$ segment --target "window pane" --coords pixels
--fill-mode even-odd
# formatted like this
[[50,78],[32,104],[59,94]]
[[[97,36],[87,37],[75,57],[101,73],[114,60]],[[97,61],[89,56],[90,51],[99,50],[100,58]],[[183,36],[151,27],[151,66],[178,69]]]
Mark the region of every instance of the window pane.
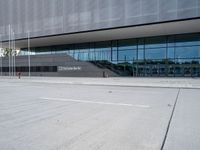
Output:
[[138,42],[138,48],[143,49],[144,49],[144,39],[139,39]]
[[80,60],[80,54],[78,53],[81,53],[77,50],[75,50],[74,53],[74,57],[76,60]]
[[89,49],[90,46],[89,43],[84,43],[86,44],[78,44],[75,46],[77,50],[78,49],[81,50],[81,51],[87,49]]
[[117,49],[117,45],[118,41],[112,41],[112,49],[113,51],[117,51],[118,47]]
[[200,46],[193,46],[191,47],[178,47],[176,48],[176,52],[175,57],[178,58],[196,58],[200,57]]
[[175,63],[176,61],[176,64],[199,64],[200,62],[200,60],[198,59],[176,59]]
[[167,58],[169,59],[173,59],[174,58],[174,54],[175,48],[168,48],[167,51],[168,55],[167,53]]
[[117,59],[117,51],[112,51],[112,61],[116,61]]
[[138,52],[138,60],[144,60],[144,50],[143,49],[139,49]]
[[88,60],[88,53],[81,53],[83,52],[79,53],[79,60],[86,61]]
[[95,43],[95,52],[96,56],[95,54],[96,60],[106,60],[110,61],[111,59],[111,42],[98,42],[100,43]]
[[168,36],[167,40],[168,38],[168,47],[174,47],[175,45],[175,36]]
[[146,49],[145,54],[145,58],[148,59],[165,59],[166,57],[166,48],[162,48],[158,49]]
[[176,46],[189,46],[196,45],[200,45],[200,35],[198,34],[189,34],[187,35],[177,35],[176,38]]
[[111,52],[109,51],[103,51],[102,54],[102,60],[105,60],[110,61],[111,59]]
[[146,38],[145,41],[145,48],[153,48],[162,47],[166,47],[166,38],[164,37],[153,37],[151,38]]
[[118,44],[119,48],[119,50],[130,50],[137,49],[137,43],[136,39],[129,39],[127,40],[119,40]]
[[121,51],[117,52],[119,53],[119,59],[120,61],[124,61],[131,60],[129,61],[136,60],[136,52],[137,54],[136,50],[129,50],[125,51]]
[[97,42],[99,43],[95,43],[95,50],[107,51],[111,51],[111,42]]

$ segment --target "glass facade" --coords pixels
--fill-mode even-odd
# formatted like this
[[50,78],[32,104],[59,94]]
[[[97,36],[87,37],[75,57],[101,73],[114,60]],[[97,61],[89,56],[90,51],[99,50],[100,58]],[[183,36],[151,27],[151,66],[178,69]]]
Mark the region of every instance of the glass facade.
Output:
[[[193,76],[195,77],[200,76],[200,33],[193,34],[173,35],[166,36],[150,37],[134,39],[116,40],[112,41],[98,42],[79,44],[65,45],[57,46],[41,47],[31,48],[31,55],[52,54],[61,54],[70,56],[78,61],[86,61],[91,62],[97,65],[100,65],[113,71],[122,76],[175,76],[179,77],[186,76]],[[25,48],[21,50],[20,55],[27,55],[27,49]]]

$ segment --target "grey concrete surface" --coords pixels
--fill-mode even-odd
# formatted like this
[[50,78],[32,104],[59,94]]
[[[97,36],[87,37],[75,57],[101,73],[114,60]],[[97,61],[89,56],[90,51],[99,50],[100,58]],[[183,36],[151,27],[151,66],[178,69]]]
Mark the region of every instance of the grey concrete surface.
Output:
[[98,85],[107,86],[116,86],[135,87],[156,87],[161,88],[159,87],[170,88],[183,88],[200,89],[200,78],[176,78],[170,77],[172,78],[163,77],[165,78],[151,77],[153,78],[145,77],[137,77],[139,78],[133,77],[121,77],[105,78],[77,77],[30,77],[22,76],[21,80],[17,80],[16,81],[17,77],[13,77],[3,76],[4,77],[0,77],[0,81],[5,82],[27,82],[46,83],[51,83],[60,84],[60,83],[76,85],[95,85],[100,86]]
[[[0,78],[0,149],[3,150],[87,150],[152,150],[160,150],[164,140],[169,122],[178,92],[179,88],[162,88],[138,87],[118,86],[118,82],[115,86],[105,86],[101,86],[102,84],[90,86],[86,84],[78,83],[86,80],[92,83],[95,81],[100,83],[108,80],[120,82],[129,80],[128,78],[124,79],[117,78],[113,79],[108,79],[70,78],[66,79],[62,82],[62,78],[24,78],[21,80],[14,79]],[[200,123],[197,115],[200,111],[198,108],[199,89],[181,89],[178,101],[169,130],[167,137],[164,149],[179,150],[180,146],[175,145],[184,142],[185,145],[195,150],[200,148],[198,143],[199,135],[199,129]],[[71,84],[65,81],[71,79]],[[188,136],[192,138],[188,141]]]
[[199,90],[183,89],[180,93],[179,97],[172,121],[169,133],[166,142],[164,150],[199,150],[200,148],[200,116],[199,118],[200,110],[200,92]]

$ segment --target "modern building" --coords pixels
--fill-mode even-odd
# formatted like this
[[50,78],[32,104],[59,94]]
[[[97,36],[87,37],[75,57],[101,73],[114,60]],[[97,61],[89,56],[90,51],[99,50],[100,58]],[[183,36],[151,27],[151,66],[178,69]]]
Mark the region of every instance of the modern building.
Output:
[[[19,71],[26,76],[30,70],[32,75],[49,76],[107,76],[130,76],[181,77],[200,77],[200,0],[0,0],[0,41],[2,41],[4,47],[9,47],[9,41],[15,39],[15,45],[20,51],[19,55],[15,59],[14,69],[8,64],[14,64],[6,57],[2,58],[3,64],[1,69],[4,75],[8,75],[9,70],[14,70]],[[26,56],[30,54],[30,57]]]

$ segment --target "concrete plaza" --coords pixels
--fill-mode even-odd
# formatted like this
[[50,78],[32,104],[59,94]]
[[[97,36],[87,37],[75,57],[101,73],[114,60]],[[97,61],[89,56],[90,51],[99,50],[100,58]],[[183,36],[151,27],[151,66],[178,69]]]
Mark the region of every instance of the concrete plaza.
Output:
[[4,77],[0,77],[0,150],[96,150],[191,150],[200,150],[200,144],[200,79],[184,78],[87,78],[68,78],[22,77],[22,79]]

